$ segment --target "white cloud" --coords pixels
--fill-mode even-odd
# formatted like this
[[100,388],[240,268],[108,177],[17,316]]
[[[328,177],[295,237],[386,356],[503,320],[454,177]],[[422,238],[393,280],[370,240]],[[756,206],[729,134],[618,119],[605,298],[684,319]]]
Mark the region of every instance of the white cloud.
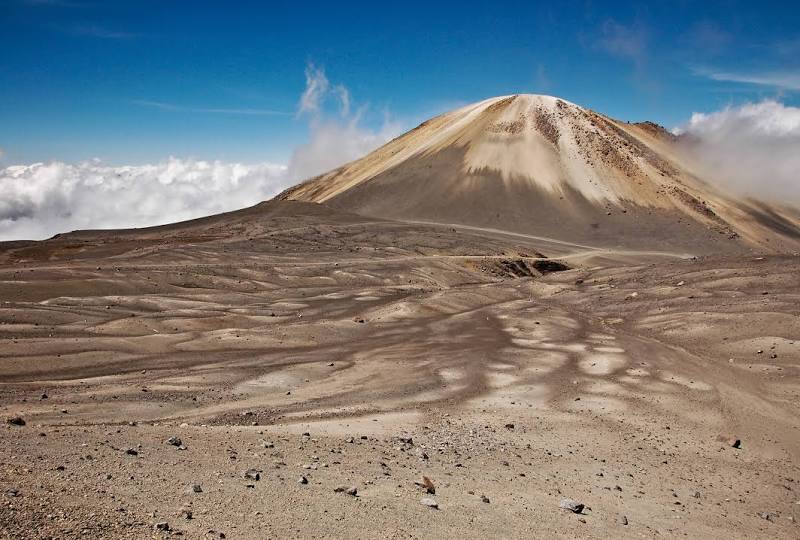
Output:
[[219,114],[257,116],[289,116],[293,113],[270,109],[242,108],[201,107],[189,107],[178,105],[171,103],[149,100],[132,100],[131,103],[139,106],[157,109],[164,111],[181,112]]
[[787,90],[800,90],[800,72],[796,71],[778,71],[751,73],[736,72],[713,70],[702,68],[695,68],[694,72],[698,75],[708,78],[715,81],[741,83]]
[[[298,114],[309,122],[309,140],[293,150],[287,164],[260,163],[248,164],[171,158],[161,163],[138,166],[110,166],[99,161],[71,164],[56,162],[0,167],[0,240],[47,238],[57,233],[79,229],[141,227],[174,222],[241,208],[266,200],[293,184],[362,156],[400,133],[400,126],[386,114],[375,130],[366,126],[363,120],[368,110],[366,104],[353,111],[351,94],[344,85],[330,85],[323,69],[310,65],[306,70],[306,86],[298,106]],[[258,114],[248,109],[203,109],[202,112],[221,112],[233,114]],[[335,104],[336,113],[326,113],[326,105]],[[158,103],[172,110],[189,110],[181,107]]]
[[316,113],[320,111],[321,105],[324,98],[329,91],[330,85],[323,69],[317,67],[309,63],[305,69],[306,86],[305,90],[301,96],[298,111],[300,113]]
[[[306,67],[306,89],[301,98],[298,110],[298,114],[309,118],[310,130],[310,138],[308,142],[299,146],[293,151],[288,164],[289,175],[292,179],[300,181],[328,171],[364,155],[382,145],[401,133],[401,125],[392,119],[388,113],[384,113],[380,127],[372,129],[366,126],[363,120],[369,109],[367,104],[352,110],[353,104],[349,90],[341,84],[331,85],[323,69],[310,64]],[[339,114],[326,113],[326,105],[332,102]]]
[[749,103],[736,107],[729,107],[713,113],[694,113],[689,122],[679,129],[684,135],[681,147],[708,178],[713,178],[728,188],[753,197],[787,203],[800,204],[800,108],[787,106],[772,99],[756,103]]
[[11,166],[0,170],[0,240],[45,238],[59,232],[90,228],[124,228],[168,223],[246,207],[270,197],[289,185],[285,166],[266,163],[253,165],[170,158],[164,162],[152,165],[112,167],[95,161],[74,165],[57,162]]

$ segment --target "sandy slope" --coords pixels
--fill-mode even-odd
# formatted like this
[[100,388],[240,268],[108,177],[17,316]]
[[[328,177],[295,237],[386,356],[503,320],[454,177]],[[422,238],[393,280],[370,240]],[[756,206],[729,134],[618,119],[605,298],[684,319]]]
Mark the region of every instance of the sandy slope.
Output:
[[[168,536],[152,527],[161,522],[190,538],[381,538],[643,538],[797,538],[800,513],[800,382],[800,259],[796,256],[729,255],[719,258],[682,259],[696,253],[657,243],[645,251],[621,250],[512,231],[370,219],[311,204],[272,201],[240,212],[154,229],[66,234],[45,243],[0,243],[0,415],[25,418],[26,426],[0,425],[0,538],[139,538]],[[565,496],[588,505],[581,516],[557,508]],[[429,495],[413,483],[425,475],[434,481],[436,494]],[[577,268],[541,275],[555,258]],[[338,485],[358,487],[357,497],[334,491]],[[741,438],[741,448],[733,448],[719,436]],[[438,511],[420,504],[422,497],[435,498]],[[260,470],[258,482],[243,475],[250,468]],[[166,442],[179,436],[185,451]]]
[[679,249],[694,246],[705,252],[730,252],[753,247],[769,251],[800,250],[800,213],[795,209],[780,208],[731,198],[712,189],[713,179],[699,178],[677,151],[671,135],[653,123],[631,124],[615,120],[552,96],[516,95],[489,99],[433,118],[363,158],[285,191],[279,198],[316,202],[366,215],[408,220],[445,221],[550,236],[598,245],[644,249],[653,241]]

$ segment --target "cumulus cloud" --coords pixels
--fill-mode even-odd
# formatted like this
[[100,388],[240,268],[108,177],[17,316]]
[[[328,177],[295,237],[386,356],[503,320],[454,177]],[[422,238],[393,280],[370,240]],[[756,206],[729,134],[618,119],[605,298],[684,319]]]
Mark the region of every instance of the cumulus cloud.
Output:
[[694,113],[688,122],[677,131],[683,134],[681,148],[706,177],[714,179],[730,189],[749,196],[800,205],[800,108],[787,106],[772,99],[756,103],[749,103],[736,107],[729,107],[713,113]]
[[[366,126],[367,105],[354,106],[350,93],[342,84],[331,85],[322,68],[309,65],[306,71],[306,86],[298,106],[298,118],[309,123],[309,141],[296,147],[285,164],[263,163],[250,164],[171,158],[159,163],[137,166],[112,166],[96,160],[75,164],[55,162],[0,167],[0,240],[47,238],[57,233],[80,229],[141,227],[174,222],[246,207],[267,199],[293,184],[362,156],[398,134],[401,127],[385,113],[375,129]],[[195,110],[179,107],[184,112],[221,112],[233,114],[260,114],[264,112],[245,109],[211,109]]]
[[85,162],[76,165],[57,162],[10,166],[0,170],[0,240],[46,238],[58,232],[90,228],[125,228],[174,222],[249,206],[272,196],[288,185],[285,166],[267,163],[248,165],[215,161],[171,159],[152,165],[112,167],[96,161]]

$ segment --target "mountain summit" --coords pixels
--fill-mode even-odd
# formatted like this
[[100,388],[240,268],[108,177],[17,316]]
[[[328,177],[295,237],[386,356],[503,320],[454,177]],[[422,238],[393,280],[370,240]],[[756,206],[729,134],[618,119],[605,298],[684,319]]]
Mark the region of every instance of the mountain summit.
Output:
[[726,251],[756,247],[771,250],[793,250],[800,247],[800,220],[796,211],[740,199],[715,189],[711,180],[699,177],[679,150],[675,136],[656,124],[621,122],[556,97],[524,94],[489,99],[434,117],[364,157],[287,190],[277,198],[321,203],[368,216],[458,224],[555,238],[566,241],[618,247]]

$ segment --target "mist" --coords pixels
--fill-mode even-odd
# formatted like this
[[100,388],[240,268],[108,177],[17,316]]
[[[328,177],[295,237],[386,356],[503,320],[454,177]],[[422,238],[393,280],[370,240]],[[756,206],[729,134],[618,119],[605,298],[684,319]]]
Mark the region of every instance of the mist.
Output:
[[696,167],[701,176],[715,182],[724,189],[737,194],[768,201],[800,206],[800,108],[788,106],[773,100],[766,100],[758,103],[750,103],[710,113],[694,113],[689,121],[676,131],[681,134],[680,148]]

